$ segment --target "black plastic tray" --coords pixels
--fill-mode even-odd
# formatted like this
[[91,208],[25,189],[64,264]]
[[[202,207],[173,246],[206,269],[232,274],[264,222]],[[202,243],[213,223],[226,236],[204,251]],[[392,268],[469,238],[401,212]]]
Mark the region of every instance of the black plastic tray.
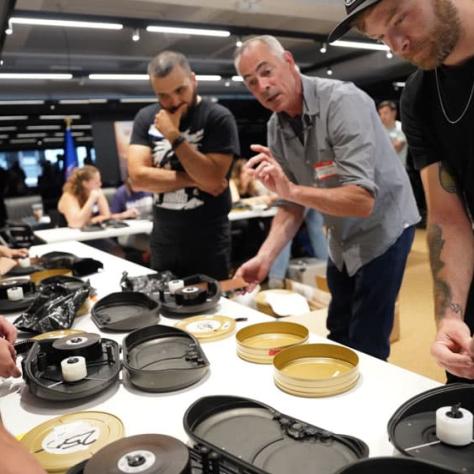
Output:
[[[77,258],[74,254],[66,252],[53,251],[43,254],[40,258],[40,260],[45,268],[68,268],[73,260]],[[69,263],[69,266],[66,266],[65,263]]]
[[184,416],[184,428],[193,441],[206,446],[211,450],[228,459],[231,463],[248,468],[257,473],[288,474],[332,474],[343,467],[368,456],[368,446],[362,441],[353,437],[335,434],[283,414],[268,406],[254,400],[231,396],[212,396],[201,398],[189,407]]
[[123,345],[123,366],[128,372],[131,383],[142,390],[154,392],[164,392],[182,389],[196,383],[204,377],[209,369],[209,363],[197,340],[191,335],[177,328],[159,325],[155,325],[134,331],[124,338]]
[[[33,282],[32,282],[27,278],[11,278],[0,281],[0,313],[18,312],[28,308],[33,301],[36,295],[36,288]],[[7,294],[7,289],[14,287],[22,287],[24,296],[21,300],[13,301],[8,299]]]
[[159,319],[159,304],[144,294],[136,292],[116,292],[108,295],[97,302],[92,309],[91,313],[93,321],[97,325],[99,329],[106,331],[117,331],[122,332],[127,331],[131,331],[158,323]]
[[[75,400],[89,397],[104,390],[114,383],[118,378],[121,366],[119,345],[115,341],[98,337],[94,334],[85,333],[60,339],[35,342],[22,362],[23,376],[32,394],[42,399],[53,401],[62,401]],[[82,356],[86,358],[88,376],[84,379],[76,382],[68,383],[63,381],[61,369],[61,361],[65,358],[73,356]],[[90,343],[78,343],[68,344],[69,341],[86,337]]]
[[474,385],[466,384],[453,384],[427,391],[410,399],[399,408],[390,419],[388,425],[388,431],[390,439],[398,451],[408,456],[414,457],[438,464],[455,472],[474,474],[474,443],[464,447],[455,447],[439,442],[436,436],[436,410],[441,407],[454,405],[460,402],[462,407],[474,413]]
[[9,277],[13,277],[26,276],[38,271],[42,270],[44,268],[40,265],[32,265],[27,267],[23,267],[19,265],[18,265],[14,267],[4,276]]
[[378,458],[373,458],[360,461],[340,470],[337,474],[451,474],[455,471],[448,470],[444,467],[432,464],[424,461],[411,458],[393,457],[380,457]]
[[[161,305],[161,312],[165,315],[172,318],[180,318],[193,315],[201,314],[210,311],[216,307],[221,295],[220,287],[218,281],[201,274],[197,274],[182,279],[184,283],[184,289],[172,294],[167,290],[159,292],[159,298]],[[185,294],[186,289],[195,285],[199,290],[194,296]]]
[[45,286],[52,285],[60,285],[71,291],[75,291],[87,285],[88,284],[79,278],[70,276],[62,275],[58,275],[56,276],[52,276],[44,279],[40,281],[39,287],[40,289]]

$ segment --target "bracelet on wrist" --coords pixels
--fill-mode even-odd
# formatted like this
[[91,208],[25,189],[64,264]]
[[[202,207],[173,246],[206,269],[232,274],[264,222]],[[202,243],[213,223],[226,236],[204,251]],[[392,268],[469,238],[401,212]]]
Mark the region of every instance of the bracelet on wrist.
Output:
[[175,149],[180,146],[182,143],[186,141],[186,139],[184,135],[180,134],[177,138],[172,141],[171,146],[173,150],[177,150]]

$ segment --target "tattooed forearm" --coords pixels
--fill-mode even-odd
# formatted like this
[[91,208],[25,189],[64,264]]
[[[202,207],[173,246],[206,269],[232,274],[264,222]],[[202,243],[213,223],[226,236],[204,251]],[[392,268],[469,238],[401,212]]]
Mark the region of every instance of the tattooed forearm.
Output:
[[453,177],[447,170],[443,164],[442,163],[439,167],[439,180],[442,187],[446,192],[451,193],[456,193],[457,191],[456,185],[455,181]]
[[448,308],[456,314],[462,315],[463,311],[462,305],[452,302],[452,293],[449,284],[438,275],[445,265],[441,258],[441,254],[445,243],[442,233],[442,228],[438,225],[430,225],[428,229],[428,242],[431,268],[434,282],[435,310],[436,319],[439,321],[444,317]]

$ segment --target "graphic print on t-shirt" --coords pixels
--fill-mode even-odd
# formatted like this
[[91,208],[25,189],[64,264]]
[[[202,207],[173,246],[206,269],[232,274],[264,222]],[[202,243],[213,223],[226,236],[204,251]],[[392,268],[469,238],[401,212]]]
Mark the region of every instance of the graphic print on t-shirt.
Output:
[[[169,141],[156,128],[153,123],[148,130],[149,138],[153,143],[152,153],[154,166],[162,169],[183,171],[183,167],[176,156]],[[185,210],[194,209],[203,205],[204,201],[199,198],[199,189],[194,187],[180,189],[172,192],[155,194],[155,206],[166,209],[177,210]],[[186,141],[197,148],[203,137],[205,130],[201,129],[193,133],[188,129],[180,133],[186,138]]]

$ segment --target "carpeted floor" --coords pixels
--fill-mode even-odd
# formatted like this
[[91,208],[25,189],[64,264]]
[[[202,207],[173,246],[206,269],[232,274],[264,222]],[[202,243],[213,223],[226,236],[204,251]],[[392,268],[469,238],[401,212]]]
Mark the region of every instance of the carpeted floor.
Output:
[[432,283],[426,239],[426,231],[417,229],[415,239],[408,261],[399,297],[400,311],[400,320],[401,336],[399,341],[392,344],[391,355],[389,361],[394,364],[412,371],[426,376],[441,382],[445,381],[444,371],[436,364],[430,353],[430,347],[435,335],[435,327],[432,290]]

